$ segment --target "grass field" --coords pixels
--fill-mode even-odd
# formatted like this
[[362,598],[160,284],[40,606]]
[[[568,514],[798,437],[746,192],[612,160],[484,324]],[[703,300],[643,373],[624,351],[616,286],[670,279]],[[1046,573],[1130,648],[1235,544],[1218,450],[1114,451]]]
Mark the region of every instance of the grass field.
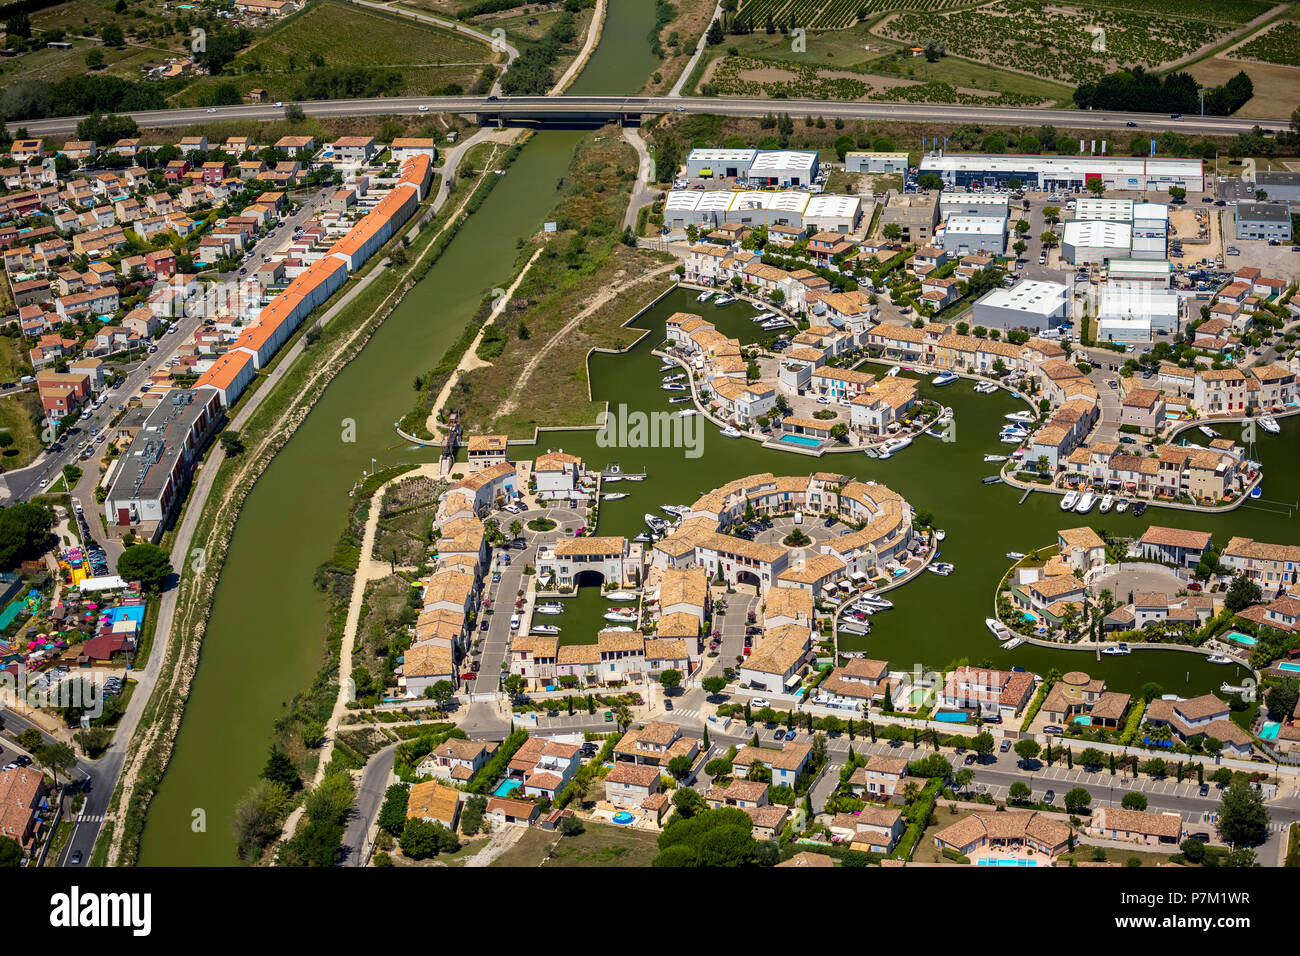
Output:
[[647,867],[658,853],[657,834],[588,821],[584,821],[584,832],[574,837],[561,837],[557,832],[531,828],[522,835],[518,842],[493,862],[493,867],[537,867],[542,865],[568,867]]
[[499,59],[483,42],[438,27],[333,0],[321,0],[271,30],[237,57],[232,68],[233,76],[202,77],[173,98],[175,105],[202,105],[212,89],[223,83],[234,83],[242,95],[253,88],[266,89],[271,100],[295,100],[305,72],[322,68],[391,68],[401,72],[400,86],[390,91],[394,95],[425,95],[455,83],[467,92],[487,64]]
[[1297,106],[1297,90],[1300,90],[1300,67],[1240,60],[1217,56],[1189,66],[1186,70],[1201,84],[1207,86],[1221,85],[1244,68],[1254,84],[1254,95],[1233,115],[1250,118],[1287,118]]
[[32,374],[32,368],[28,359],[21,339],[0,334],[0,383],[16,383],[21,376]]
[[36,422],[41,413],[41,405],[34,390],[0,397],[0,430],[5,430],[14,437],[14,444],[0,452],[0,467],[7,471],[25,467],[40,450],[41,446]]

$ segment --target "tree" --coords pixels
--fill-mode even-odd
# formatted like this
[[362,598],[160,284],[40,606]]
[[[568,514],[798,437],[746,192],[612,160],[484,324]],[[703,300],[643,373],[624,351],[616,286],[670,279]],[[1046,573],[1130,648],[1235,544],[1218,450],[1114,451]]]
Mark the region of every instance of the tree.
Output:
[[486,810],[487,798],[481,795],[474,795],[467,800],[460,816],[460,826],[462,833],[468,836],[474,835],[482,829],[484,824],[483,818]]
[[284,115],[286,120],[291,123],[297,124],[306,121],[306,116],[305,111],[301,105],[297,103],[288,103],[284,109]]
[[991,754],[995,747],[995,740],[991,733],[986,732],[982,732],[971,738],[971,749],[982,758]]
[[1091,194],[1099,197],[1104,194],[1106,188],[1104,182],[1100,177],[1088,178],[1086,187]]
[[245,448],[237,431],[228,430],[222,432],[219,439],[224,453],[229,457],[235,457],[243,453]]
[[377,819],[378,826],[394,838],[400,838],[407,822],[407,810],[409,794],[409,786],[399,783],[389,786],[385,792],[385,797]]
[[454,697],[455,691],[453,684],[449,681],[444,679],[435,682],[428,690],[429,694],[437,703],[439,707],[444,709],[449,701]]
[[726,678],[719,676],[711,676],[704,678],[701,682],[701,686],[710,697],[715,697],[721,693],[727,685]]
[[1262,595],[1259,585],[1244,575],[1238,575],[1233,580],[1225,596],[1224,603],[1226,608],[1234,612],[1238,612],[1249,606],[1260,602]]
[[1268,690],[1265,696],[1266,704],[1270,715],[1280,719],[1295,712],[1300,695],[1300,683],[1295,680],[1286,680],[1275,685]]
[[43,744],[33,750],[32,755],[36,763],[50,773],[57,788],[60,774],[69,775],[76,765],[76,756],[71,747],[61,742],[54,742],[47,744]]
[[680,787],[675,790],[672,799],[677,818],[688,819],[707,809],[703,799],[697,791],[689,787]]
[[1089,811],[1092,797],[1087,789],[1080,787],[1075,787],[1066,792],[1064,799],[1066,810],[1072,814],[1080,815]]
[[1237,780],[1228,787],[1221,800],[1218,823],[1219,832],[1230,844],[1255,845],[1261,843],[1267,835],[1269,812],[1263,801],[1262,790],[1244,780]]
[[44,739],[40,732],[34,728],[27,728],[19,734],[17,741],[21,747],[30,752],[43,744]]
[[525,686],[525,680],[520,674],[509,674],[503,681],[504,690],[513,698],[520,696]]
[[31,504],[15,504],[0,512],[0,569],[10,569],[25,558],[34,557],[43,550],[55,521],[54,512],[47,507]]
[[714,19],[710,25],[706,34],[707,45],[714,46],[721,44],[725,39],[725,35],[720,22],[718,19]]
[[886,239],[895,240],[899,239],[902,234],[901,224],[895,223],[888,223],[883,226],[882,230],[882,234]]
[[575,815],[570,814],[561,818],[558,828],[563,836],[577,836],[584,832],[584,826],[582,820]]
[[22,845],[12,838],[7,836],[0,836],[0,868],[13,868],[18,867],[23,857]]
[[682,681],[682,675],[680,671],[673,669],[667,669],[660,673],[660,683],[668,694],[680,686]]
[[160,547],[147,543],[140,543],[128,547],[119,558],[117,564],[118,574],[127,581],[139,581],[146,592],[157,594],[172,571],[167,552]]
[[413,859],[420,859],[437,854],[440,844],[437,823],[416,817],[407,821],[399,840],[399,844],[404,854]]
[[1038,757],[1041,752],[1041,747],[1036,741],[1029,739],[1023,739],[1016,742],[1014,746],[1014,751],[1021,760],[1026,762],[1034,760]]
[[679,755],[669,760],[667,765],[667,769],[672,776],[679,780],[683,779],[690,771],[693,764],[691,758],[685,755]]
[[1012,783],[1008,792],[1008,797],[1011,802],[1018,804],[1028,801],[1032,794],[1031,788],[1025,782],[1017,780]]
[[302,783],[300,776],[293,762],[284,751],[272,744],[267,761],[261,774],[262,778],[274,783],[284,786],[287,791],[291,793],[301,789]]
[[1122,808],[1127,810],[1144,811],[1148,808],[1148,801],[1145,795],[1139,792],[1134,791],[1126,793],[1122,799],[1121,804]]
[[85,54],[85,63],[88,69],[92,70],[96,70],[102,67],[105,61],[105,56],[102,50],[98,48],[92,48]]
[[236,806],[231,825],[240,859],[246,862],[256,862],[265,850],[281,833],[281,823],[289,803],[289,791],[281,785],[264,779],[256,782],[242,801]]

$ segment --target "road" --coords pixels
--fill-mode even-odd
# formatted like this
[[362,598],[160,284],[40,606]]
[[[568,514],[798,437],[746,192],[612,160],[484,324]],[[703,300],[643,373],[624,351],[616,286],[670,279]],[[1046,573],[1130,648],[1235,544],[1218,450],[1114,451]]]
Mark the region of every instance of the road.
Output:
[[341,866],[360,867],[365,865],[367,854],[367,836],[380,810],[394,765],[395,752],[398,744],[392,744],[371,757],[364,768],[342,842],[343,858]]
[[[1164,114],[1093,112],[1058,109],[1000,108],[973,106],[820,100],[598,96],[542,96],[487,98],[479,96],[426,96],[300,102],[306,114],[318,118],[365,116],[412,112],[425,105],[429,111],[542,118],[583,113],[617,117],[628,114],[658,114],[676,112],[753,117],[776,111],[833,118],[950,124],[976,121],[986,125],[1025,125],[1050,124],[1074,128],[1125,130],[1132,121],[1143,134],[1171,129],[1187,134],[1235,135],[1259,125],[1268,128],[1287,128],[1289,118],[1188,117],[1176,122]],[[284,109],[267,103],[140,112],[130,114],[141,128],[176,127],[210,122],[236,120],[276,121],[284,119]],[[82,116],[23,121],[29,135],[34,137],[73,135]]]

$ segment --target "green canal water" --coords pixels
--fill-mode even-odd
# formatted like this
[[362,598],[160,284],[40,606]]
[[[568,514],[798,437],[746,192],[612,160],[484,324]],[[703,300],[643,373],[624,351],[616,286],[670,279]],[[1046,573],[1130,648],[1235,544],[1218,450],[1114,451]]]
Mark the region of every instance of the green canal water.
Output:
[[[614,485],[629,498],[602,504],[598,533],[634,536],[644,529],[644,513],[660,515],[663,504],[689,504],[701,494],[729,480],[752,473],[799,474],[828,470],[882,483],[904,495],[915,508],[931,511],[948,536],[941,546],[943,558],[957,565],[951,577],[926,574],[890,593],[896,609],[872,617],[873,633],[843,641],[847,649],[861,648],[897,667],[941,667],[959,658],[1044,672],[1051,668],[1084,670],[1122,691],[1136,692],[1146,680],[1159,682],[1167,692],[1189,695],[1214,690],[1225,680],[1246,676],[1235,667],[1206,664],[1200,656],[1174,651],[1139,651],[1121,659],[1027,645],[1004,652],[982,624],[991,611],[993,589],[1011,562],[1003,555],[1054,544],[1057,529],[1085,524],[1117,534],[1138,535],[1151,523],[1210,530],[1221,544],[1235,533],[1283,543],[1298,540],[1300,489],[1295,420],[1288,420],[1280,437],[1265,437],[1256,450],[1267,471],[1263,499],[1218,517],[1151,507],[1140,519],[1124,514],[1063,515],[1057,495],[1035,494],[1019,506],[1020,491],[1006,486],[983,486],[979,479],[996,471],[982,456],[1007,452],[996,436],[1006,414],[1025,407],[1004,393],[977,395],[968,381],[937,389],[923,380],[920,393],[954,407],[958,439],[951,444],[923,436],[891,459],[879,462],[856,452],[815,457],[763,448],[751,440],[722,438],[715,426],[704,424],[703,457],[689,458],[682,449],[600,448],[594,431],[548,431],[541,434],[537,451],[562,448],[598,468],[617,461],[625,471],[649,473],[646,481]],[[680,410],[661,388],[660,360],[649,353],[665,339],[665,319],[676,311],[700,313],[727,334],[753,341],[757,327],[747,320],[755,311],[744,303],[722,308],[697,303],[693,292],[672,291],[633,323],[650,331],[628,354],[592,356],[592,388],[596,399],[641,411]],[[518,458],[529,458],[528,448],[516,446]]]
[[[485,294],[509,280],[518,239],[535,233],[556,199],[550,186],[565,174],[580,132],[548,132],[535,135],[478,212],[470,218],[435,266],[338,377],[256,485],[244,504],[220,581],[200,660],[172,759],[148,814],[140,855],[141,865],[231,865],[236,863],[230,820],[233,808],[253,784],[265,761],[273,725],[294,695],[307,687],[319,666],[326,620],[326,605],[312,583],[314,569],[331,554],[346,517],[348,493],[374,458],[381,466],[428,459],[431,453],[398,442],[392,427],[413,402],[412,379],[432,367],[458,337]],[[574,87],[574,92],[635,92],[656,67],[646,39],[654,18],[654,0],[613,0],[598,48]],[[355,442],[342,441],[348,419],[355,422]],[[581,603],[595,608],[595,595]]]

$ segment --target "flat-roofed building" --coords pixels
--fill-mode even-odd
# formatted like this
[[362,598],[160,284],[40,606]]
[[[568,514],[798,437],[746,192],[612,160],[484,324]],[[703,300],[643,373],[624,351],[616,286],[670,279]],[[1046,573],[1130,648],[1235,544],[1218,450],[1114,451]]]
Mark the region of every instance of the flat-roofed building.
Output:
[[748,148],[732,149],[697,148],[692,150],[688,155],[686,163],[686,175],[688,179],[722,179],[746,177],[758,150]]
[[909,154],[904,152],[870,151],[852,151],[845,154],[846,171],[860,173],[891,174],[905,174],[909,167]]
[[949,215],[943,228],[936,238],[937,243],[946,251],[963,255],[973,253],[990,253],[1000,255],[1005,251],[1006,239],[1006,217],[994,215]]
[[1031,331],[1040,331],[1058,326],[1070,315],[1069,289],[1065,284],[1036,280],[1023,280],[1010,287],[1000,287],[991,290],[973,304],[971,320],[972,324],[1001,329],[1025,329]]
[[1089,220],[1075,220],[1064,223],[1061,235],[1061,256],[1073,265],[1101,264],[1112,257],[1130,258],[1132,243],[1132,227],[1130,223]]
[[1012,179],[1018,180],[1025,188],[1048,191],[1085,189],[1089,181],[1098,180],[1109,189],[1166,191],[1175,185],[1197,193],[1204,190],[1204,161],[1159,158],[1090,156],[1063,156],[947,153],[922,157],[919,172],[937,174],[948,186],[967,187],[977,184],[982,187],[1006,188]]
[[1239,203],[1234,208],[1235,237],[1239,239],[1256,239],[1288,241],[1292,238],[1290,207],[1283,203],[1259,202]]
[[1277,170],[1257,171],[1255,175],[1255,186],[1257,190],[1264,190],[1267,200],[1294,203],[1300,202],[1300,172]]
[[781,187],[801,186],[806,187],[812,184],[816,178],[819,165],[818,154],[814,151],[774,150],[770,151],[764,150],[755,154],[747,175],[748,182]]

